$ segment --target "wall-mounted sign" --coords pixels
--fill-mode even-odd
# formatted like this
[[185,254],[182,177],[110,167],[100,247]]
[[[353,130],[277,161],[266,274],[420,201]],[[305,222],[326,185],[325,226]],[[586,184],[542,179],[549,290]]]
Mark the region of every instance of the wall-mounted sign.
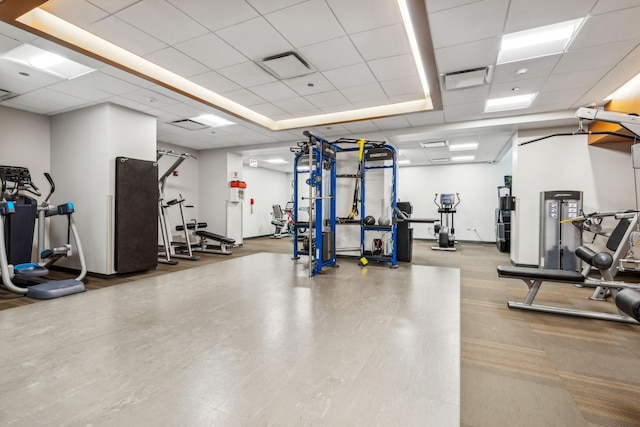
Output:
[[249,159],[249,166],[252,167],[258,167],[258,161],[254,159]]

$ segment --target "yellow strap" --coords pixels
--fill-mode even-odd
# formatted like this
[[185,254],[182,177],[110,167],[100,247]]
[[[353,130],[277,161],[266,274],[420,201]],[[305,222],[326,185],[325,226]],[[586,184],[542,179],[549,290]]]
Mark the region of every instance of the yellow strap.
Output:
[[365,143],[365,139],[359,139],[357,143],[359,146],[359,153],[358,160],[361,161],[362,161],[364,147]]

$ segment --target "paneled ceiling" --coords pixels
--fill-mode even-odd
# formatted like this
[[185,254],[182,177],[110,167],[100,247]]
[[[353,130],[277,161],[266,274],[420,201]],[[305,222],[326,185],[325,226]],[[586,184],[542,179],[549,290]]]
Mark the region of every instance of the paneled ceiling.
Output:
[[[426,0],[416,21],[426,24],[417,35],[423,50],[424,68],[429,78],[434,109],[355,121],[275,131],[229,113],[162,85],[64,46],[46,35],[15,26],[13,22],[0,22],[0,54],[26,43],[60,54],[97,70],[68,81],[0,58],[0,89],[18,95],[0,102],[0,106],[53,115],[106,102],[117,104],[158,117],[158,141],[185,147],[185,151],[226,148],[258,160],[262,166],[289,171],[291,165],[275,166],[262,161],[273,158],[292,159],[288,148],[303,138],[304,129],[331,140],[340,137],[386,139],[400,149],[401,157],[412,165],[434,165],[433,159],[451,157],[448,149],[422,149],[418,144],[425,141],[448,140],[449,144],[479,142],[474,162],[498,161],[508,149],[512,134],[519,129],[576,124],[573,113],[577,107],[591,104],[602,105],[604,98],[640,71],[640,0],[490,0]],[[260,115],[276,121],[394,104],[415,102],[425,98],[396,0],[53,0],[42,4],[41,9]],[[588,18],[565,53],[498,65],[497,56],[503,34],[583,17]],[[280,80],[259,66],[261,59],[287,52],[295,52],[311,66],[308,75]],[[488,66],[493,70],[489,83],[465,89],[446,90],[442,84],[441,74]],[[486,99],[533,92],[539,93],[529,108],[484,114]],[[187,131],[170,123],[211,112],[233,121],[235,125]],[[3,0],[0,9],[7,7],[22,0]]]

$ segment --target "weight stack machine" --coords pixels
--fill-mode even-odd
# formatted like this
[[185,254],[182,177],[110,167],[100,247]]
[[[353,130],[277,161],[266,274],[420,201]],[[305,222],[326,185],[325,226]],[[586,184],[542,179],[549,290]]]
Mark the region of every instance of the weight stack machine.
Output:
[[539,266],[548,269],[556,269],[580,271],[580,263],[574,251],[582,244],[581,230],[572,224],[571,219],[578,217],[582,209],[582,191],[546,191],[541,193],[540,240]]

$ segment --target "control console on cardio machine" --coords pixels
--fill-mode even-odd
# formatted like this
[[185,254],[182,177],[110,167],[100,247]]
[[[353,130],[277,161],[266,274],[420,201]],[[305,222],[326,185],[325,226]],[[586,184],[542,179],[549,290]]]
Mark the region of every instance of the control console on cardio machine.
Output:
[[457,212],[456,209],[460,202],[459,193],[451,194],[440,194],[439,203],[438,200],[438,193],[436,193],[434,199],[434,203],[438,208],[438,212],[440,215],[440,219],[439,224],[434,224],[434,232],[438,239],[438,246],[433,246],[432,250],[438,250],[455,251],[455,241],[454,214]]

